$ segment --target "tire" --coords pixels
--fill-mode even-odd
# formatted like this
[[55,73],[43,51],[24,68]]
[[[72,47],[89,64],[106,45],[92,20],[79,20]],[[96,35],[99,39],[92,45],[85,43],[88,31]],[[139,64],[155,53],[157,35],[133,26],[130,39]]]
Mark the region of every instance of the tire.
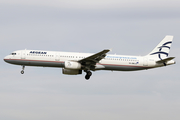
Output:
[[88,75],[86,75],[85,78],[87,80],[89,80],[90,76]]
[[24,71],[22,69],[21,74],[24,74]]
[[91,76],[92,74],[91,70],[90,72],[89,70],[87,73],[88,76]]

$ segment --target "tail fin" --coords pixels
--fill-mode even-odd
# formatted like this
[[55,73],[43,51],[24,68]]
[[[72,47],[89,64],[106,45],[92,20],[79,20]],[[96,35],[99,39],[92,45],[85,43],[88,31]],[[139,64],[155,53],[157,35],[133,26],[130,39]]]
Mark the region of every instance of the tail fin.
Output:
[[159,58],[160,60],[164,59],[168,57],[169,53],[173,38],[173,36],[165,36],[165,37],[151,52],[146,56],[150,56]]

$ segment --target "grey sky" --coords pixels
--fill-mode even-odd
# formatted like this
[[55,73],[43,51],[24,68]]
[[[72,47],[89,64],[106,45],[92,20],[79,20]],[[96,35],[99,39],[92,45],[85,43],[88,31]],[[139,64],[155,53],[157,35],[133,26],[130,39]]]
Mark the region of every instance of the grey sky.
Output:
[[[130,120],[134,119],[141,120],[167,120],[171,119],[175,120],[179,120],[180,104],[180,83],[179,66],[180,56],[179,51],[180,37],[179,33],[180,29],[180,9],[179,7],[180,1],[176,0],[166,1],[161,0],[155,1],[149,0],[145,1],[135,0],[124,1],[116,0],[93,0],[89,1],[83,0],[69,1],[55,0],[48,1],[46,0],[7,0],[0,0],[0,34],[0,41],[1,39],[0,52],[1,59],[0,66],[0,119],[5,120],[47,120],[51,119],[80,120],[97,120],[101,119],[106,120],[112,119],[117,120],[121,119]],[[84,80],[84,75],[72,76],[63,75],[60,68],[52,68],[26,67],[24,76],[20,74],[21,66],[9,65],[3,61],[4,56],[15,50],[24,49],[36,49],[66,51],[89,52],[98,52],[106,48],[113,48],[111,54],[145,55],[153,49],[166,35],[173,35],[174,39],[170,53],[170,56],[175,56],[177,64],[171,66],[144,71],[132,72],[120,72],[100,71],[93,73],[92,78],[88,81]]]

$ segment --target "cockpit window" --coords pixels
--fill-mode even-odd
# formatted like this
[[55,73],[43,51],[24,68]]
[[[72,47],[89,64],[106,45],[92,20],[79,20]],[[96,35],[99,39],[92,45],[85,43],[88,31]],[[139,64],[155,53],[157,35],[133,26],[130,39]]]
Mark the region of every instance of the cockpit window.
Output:
[[16,55],[16,53],[11,53],[11,55]]

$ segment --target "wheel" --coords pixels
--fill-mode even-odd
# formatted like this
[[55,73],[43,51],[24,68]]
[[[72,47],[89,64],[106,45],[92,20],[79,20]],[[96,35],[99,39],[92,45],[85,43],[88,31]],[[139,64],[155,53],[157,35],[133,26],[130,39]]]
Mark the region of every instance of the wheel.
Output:
[[88,75],[86,75],[85,78],[87,80],[89,80],[90,76]]
[[88,80],[89,80],[92,74],[92,72],[91,71],[87,71],[86,74],[85,79]]
[[88,76],[91,76],[92,74],[91,70],[90,72],[89,70],[87,73]]
[[22,69],[21,74],[24,74],[24,71]]

